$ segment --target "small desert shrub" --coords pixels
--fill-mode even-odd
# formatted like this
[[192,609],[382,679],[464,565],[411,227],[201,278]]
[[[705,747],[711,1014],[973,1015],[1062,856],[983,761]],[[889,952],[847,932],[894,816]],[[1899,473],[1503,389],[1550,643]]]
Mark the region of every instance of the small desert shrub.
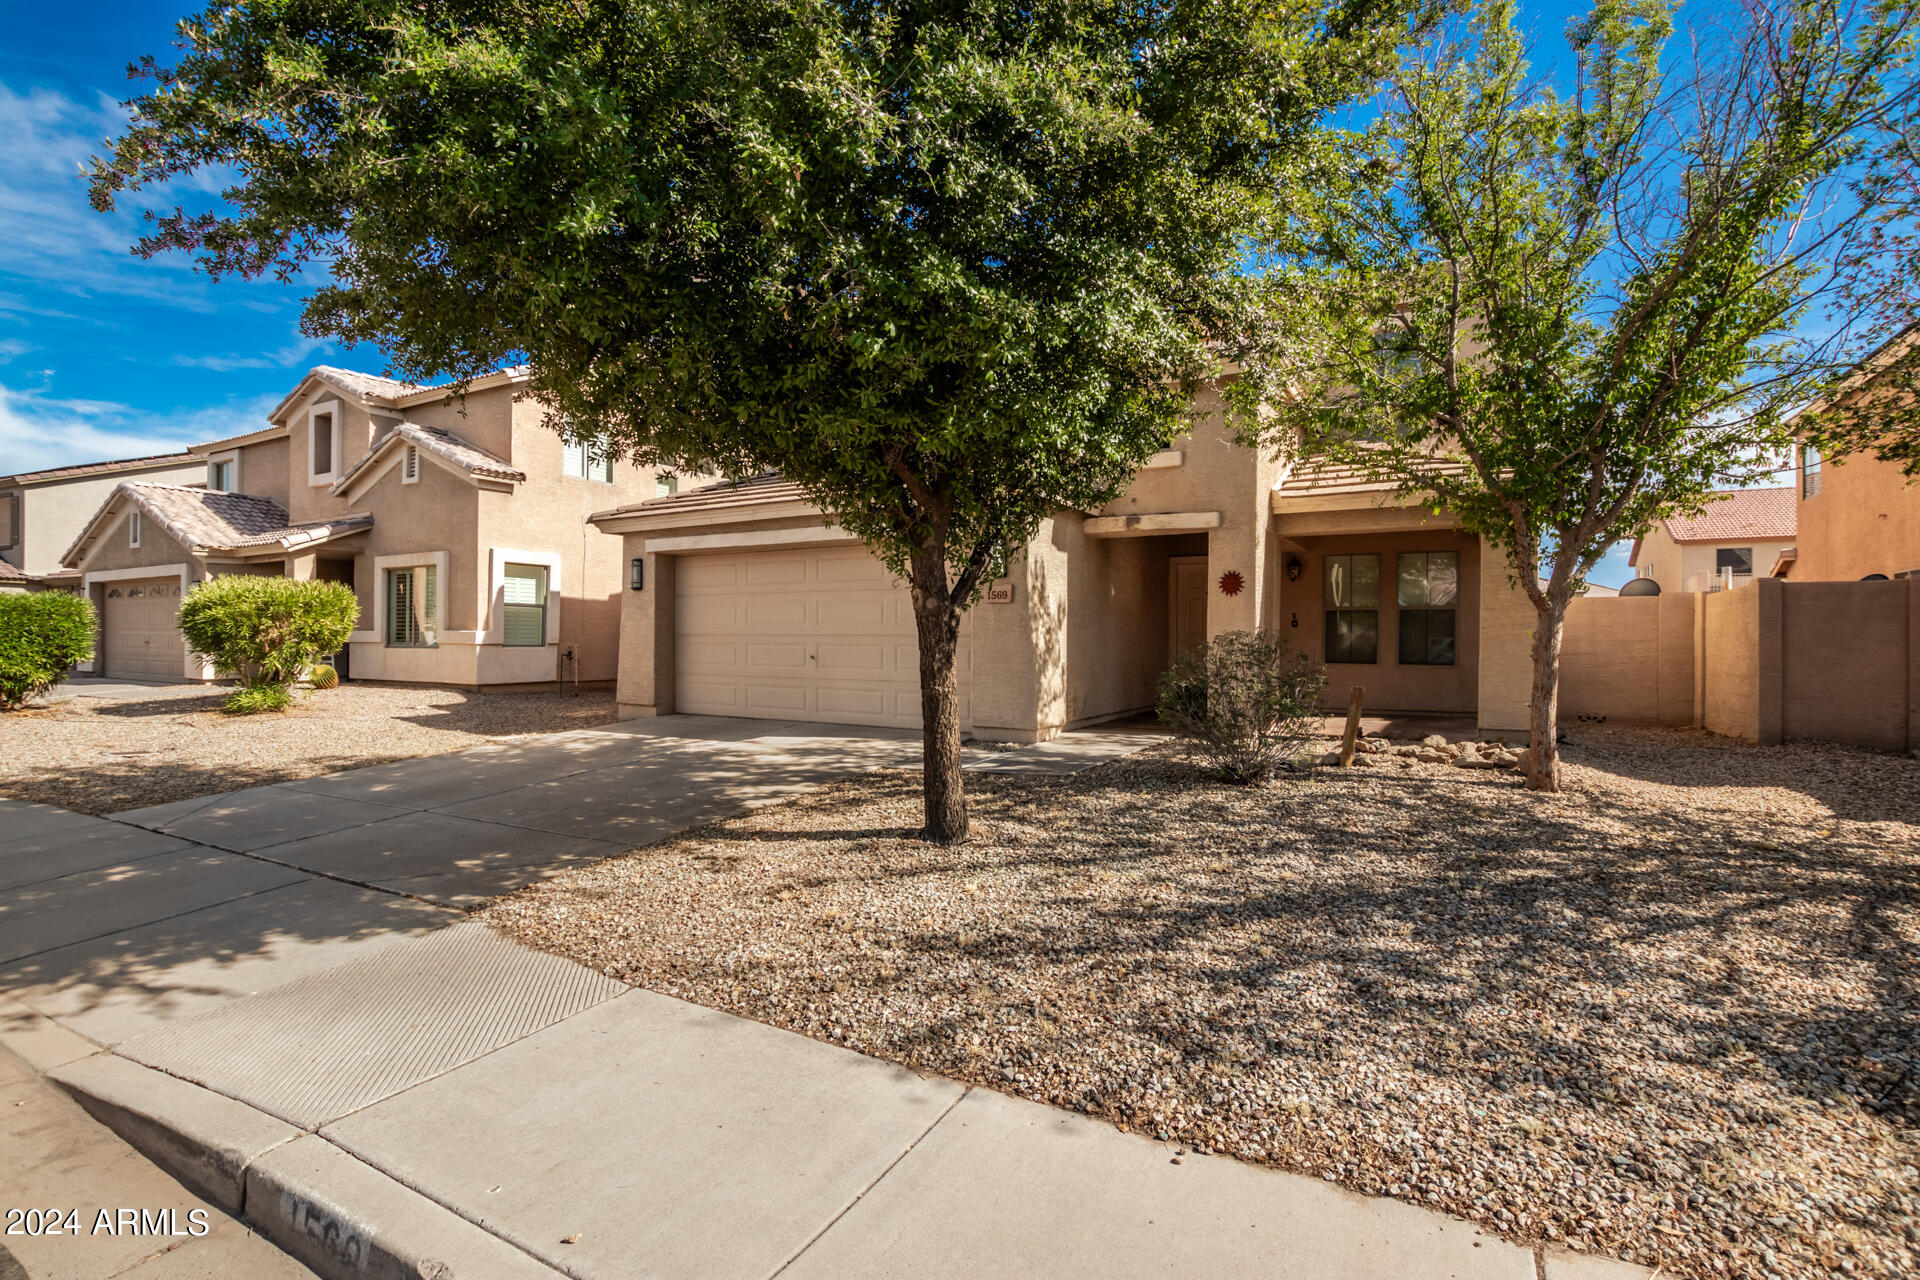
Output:
[[328,664],[317,664],[309,672],[309,682],[314,690],[327,690],[336,687],[339,682],[338,671]]
[[224,709],[228,714],[243,715],[285,710],[292,702],[291,690],[284,686],[264,684],[256,684],[238,689],[229,695],[224,704]]
[[[324,655],[341,649],[358,622],[358,602],[351,588],[341,583],[238,575],[212,579],[192,587],[181,603],[179,627],[190,645],[212,662],[220,673],[238,678],[243,687],[228,699],[228,710],[250,712],[281,709],[288,705],[288,690]],[[278,690],[278,699],[263,695],[242,697],[263,689]]]
[[56,591],[25,594],[0,594],[0,707],[16,707],[64,680],[73,665],[92,656],[97,631],[94,607],[85,598]]
[[1258,632],[1227,632],[1213,637],[1206,646],[1180,653],[1158,683],[1158,708],[1161,720],[1198,756],[1228,779],[1247,784],[1261,784],[1298,757],[1311,737],[1318,715],[1317,698],[1326,681],[1321,667],[1280,640]]

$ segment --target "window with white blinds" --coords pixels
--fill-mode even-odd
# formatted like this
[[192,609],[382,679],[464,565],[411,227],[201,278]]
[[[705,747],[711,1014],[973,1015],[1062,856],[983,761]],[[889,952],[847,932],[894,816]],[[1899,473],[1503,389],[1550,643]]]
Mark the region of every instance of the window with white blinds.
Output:
[[548,571],[546,566],[509,563],[504,566],[502,643],[507,646],[540,646],[546,643],[546,613],[548,594]]
[[613,483],[613,462],[612,457],[596,453],[590,445],[583,442],[568,441],[564,443],[563,460],[563,474],[570,477],[582,478],[608,484]]
[[437,577],[435,566],[428,565],[386,570],[386,644],[390,647],[432,647],[436,642]]

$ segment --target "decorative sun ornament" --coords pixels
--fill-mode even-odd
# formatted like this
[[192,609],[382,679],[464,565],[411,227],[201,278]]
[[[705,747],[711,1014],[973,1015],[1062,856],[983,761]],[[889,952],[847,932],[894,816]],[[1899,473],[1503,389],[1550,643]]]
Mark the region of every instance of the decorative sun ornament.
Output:
[[1228,571],[1221,576],[1218,585],[1222,594],[1229,597],[1236,596],[1242,591],[1245,584],[1242,575],[1237,571]]

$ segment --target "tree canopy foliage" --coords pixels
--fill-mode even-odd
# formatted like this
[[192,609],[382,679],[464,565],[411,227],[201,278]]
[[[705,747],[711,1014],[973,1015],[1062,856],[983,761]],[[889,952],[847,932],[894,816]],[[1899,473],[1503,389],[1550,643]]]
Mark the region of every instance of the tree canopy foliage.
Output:
[[[212,8],[186,24],[179,63],[143,67],[157,83],[92,179],[96,205],[204,166],[234,171],[225,209],[161,213],[141,252],[187,251],[213,274],[329,270],[305,312],[308,332],[377,344],[403,375],[470,374],[524,360],[534,389],[567,428],[633,458],[737,476],[778,469],[912,584],[921,643],[930,832],[942,840],[964,835],[953,668],[959,619],[998,549],[1020,545],[1051,512],[1104,505],[1144,459],[1187,426],[1188,394],[1248,337],[1253,288],[1242,267],[1253,235],[1316,152],[1323,112],[1371,89],[1411,27],[1416,0],[1173,0],[1145,6],[1104,0],[449,0],[266,0]],[[1230,399],[1244,413],[1272,386],[1243,375]]]
[[1282,259],[1274,272],[1276,327],[1285,332],[1296,395],[1280,400],[1274,424],[1435,502],[1509,559],[1515,581],[1536,607],[1530,784],[1558,787],[1555,720],[1560,627],[1568,602],[1609,547],[1670,514],[1699,511],[1715,489],[1755,483],[1778,466],[1793,412],[1849,362],[1853,333],[1834,317],[1873,211],[1853,187],[1887,113],[1910,104],[1914,11],[1901,4],[1854,10],[1841,0],[1779,0],[1720,18],[1730,25],[1677,42],[1667,0],[1602,0],[1566,32],[1576,71],[1568,93],[1533,75],[1507,0],[1492,0],[1395,75],[1384,114],[1345,142],[1350,183],[1327,187],[1310,216],[1316,253]]

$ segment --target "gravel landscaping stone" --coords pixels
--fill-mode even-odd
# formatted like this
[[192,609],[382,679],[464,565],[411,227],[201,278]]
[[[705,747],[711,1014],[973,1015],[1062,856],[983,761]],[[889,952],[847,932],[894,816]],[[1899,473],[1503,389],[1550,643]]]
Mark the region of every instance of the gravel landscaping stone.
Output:
[[1696,733],[1581,727],[1565,747],[1566,793],[1529,794],[1512,769],[1475,769],[1372,748],[1363,769],[1307,769],[1264,791],[1210,781],[1168,745],[1070,777],[979,776],[971,780],[977,839],[954,850],[920,844],[917,772],[871,774],[498,899],[482,917],[507,933],[628,981],[905,1064],[1082,1112],[1196,1150],[1263,1162],[1468,1217],[1519,1241],[1544,1241],[1696,1276],[1902,1276],[1920,1273],[1920,772],[1914,760],[1816,744],[1754,749]]
[[75,697],[44,707],[0,713],[0,797],[57,805],[83,813],[104,814],[408,758],[437,754],[522,735],[590,727],[615,720],[613,693],[491,693],[350,683],[329,691],[299,694],[288,712],[234,717],[220,711],[226,689],[184,696],[179,688],[158,689],[155,696],[111,700]]

